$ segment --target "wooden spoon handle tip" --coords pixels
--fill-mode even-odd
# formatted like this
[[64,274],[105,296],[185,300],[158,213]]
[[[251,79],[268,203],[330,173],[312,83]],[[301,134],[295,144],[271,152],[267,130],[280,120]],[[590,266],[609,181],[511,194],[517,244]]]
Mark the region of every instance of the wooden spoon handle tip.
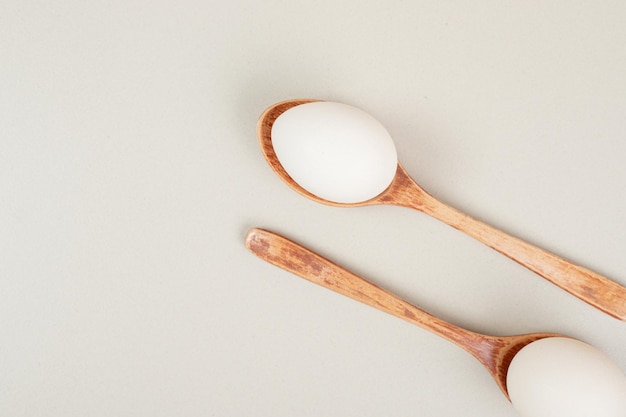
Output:
[[246,247],[261,259],[319,285],[419,326],[455,343],[465,349],[483,342],[485,336],[457,327],[426,312],[384,289],[347,270],[342,267],[304,247],[282,236],[266,230],[256,228],[249,231],[245,240]]

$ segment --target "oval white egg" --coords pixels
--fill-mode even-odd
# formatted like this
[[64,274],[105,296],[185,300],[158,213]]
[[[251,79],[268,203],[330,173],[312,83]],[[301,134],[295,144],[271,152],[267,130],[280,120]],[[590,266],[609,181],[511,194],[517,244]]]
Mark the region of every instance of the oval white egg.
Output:
[[293,180],[309,192],[320,198],[337,203],[354,203],[366,201],[379,195],[391,184],[397,169],[397,153],[391,137],[382,124],[369,114],[357,108],[340,103],[320,101],[298,105],[282,113],[274,122],[271,133],[273,148],[280,163]]
[[583,342],[574,339],[562,337],[552,337],[533,342],[518,352],[513,359],[508,371],[507,386],[511,402],[521,416],[526,417],[622,417],[626,416],[626,377],[613,361],[597,349]]

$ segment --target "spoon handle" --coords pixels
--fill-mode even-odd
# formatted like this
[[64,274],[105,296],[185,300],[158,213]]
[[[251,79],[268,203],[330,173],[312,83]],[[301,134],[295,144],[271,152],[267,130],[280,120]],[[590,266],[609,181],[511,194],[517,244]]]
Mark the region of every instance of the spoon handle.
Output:
[[529,269],[566,291],[609,315],[621,320],[626,320],[626,287],[599,274],[578,265],[572,263],[558,256],[505,233],[493,227],[479,221],[433,198],[426,206],[422,206],[418,209],[423,211],[459,230],[471,236]]
[[460,328],[435,317],[393,294],[358,276],[315,253],[288,239],[272,232],[263,229],[253,228],[246,234],[245,245],[250,251],[262,259],[272,264],[312,282],[332,290],[426,329],[456,344],[475,356],[480,358],[480,348],[484,349],[490,337],[476,333]]

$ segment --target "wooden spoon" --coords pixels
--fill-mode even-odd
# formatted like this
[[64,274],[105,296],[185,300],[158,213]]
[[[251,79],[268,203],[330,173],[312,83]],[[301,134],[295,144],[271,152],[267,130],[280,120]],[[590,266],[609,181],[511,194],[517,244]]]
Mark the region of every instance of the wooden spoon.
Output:
[[511,336],[489,336],[477,333],[455,326],[424,311],[393,294],[358,276],[304,247],[284,237],[263,229],[253,228],[246,234],[245,245],[250,251],[262,259],[272,264],[322,286],[417,325],[454,343],[471,354],[485,366],[507,398],[509,398],[507,387],[507,371],[514,356],[525,346],[537,340],[549,337],[564,337],[553,333],[539,333]]
[[471,236],[529,269],[566,291],[604,312],[618,319],[626,320],[626,287],[585,268],[574,264],[553,254],[507,234],[475,219],[437,200],[418,185],[398,163],[396,175],[387,189],[372,199],[356,203],[338,203],[323,199],[309,192],[292,179],[281,164],[274,151],[272,143],[272,127],[276,119],[284,112],[295,106],[319,100],[300,99],[281,102],[270,107],[261,115],[257,130],[259,140],[262,151],[268,163],[284,182],[301,194],[315,201],[333,206],[350,207],[383,204],[400,206],[415,209],[430,215]]

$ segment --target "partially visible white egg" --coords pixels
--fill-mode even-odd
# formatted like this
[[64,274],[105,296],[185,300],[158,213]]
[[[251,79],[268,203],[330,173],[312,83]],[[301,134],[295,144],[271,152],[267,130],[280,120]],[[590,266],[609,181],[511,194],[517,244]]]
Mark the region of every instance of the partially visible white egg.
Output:
[[626,377],[613,361],[597,349],[583,342],[574,339],[562,337],[552,337],[536,341],[526,346],[515,355],[509,368],[507,378],[507,387],[512,404],[522,417],[626,417]]
[[397,153],[391,136],[381,123],[367,113],[357,108],[340,103],[320,101],[298,105],[282,113],[274,122],[271,133],[273,148],[280,163],[293,180],[306,190],[320,198],[337,203],[354,203],[366,201],[380,194],[391,184],[397,169]]

